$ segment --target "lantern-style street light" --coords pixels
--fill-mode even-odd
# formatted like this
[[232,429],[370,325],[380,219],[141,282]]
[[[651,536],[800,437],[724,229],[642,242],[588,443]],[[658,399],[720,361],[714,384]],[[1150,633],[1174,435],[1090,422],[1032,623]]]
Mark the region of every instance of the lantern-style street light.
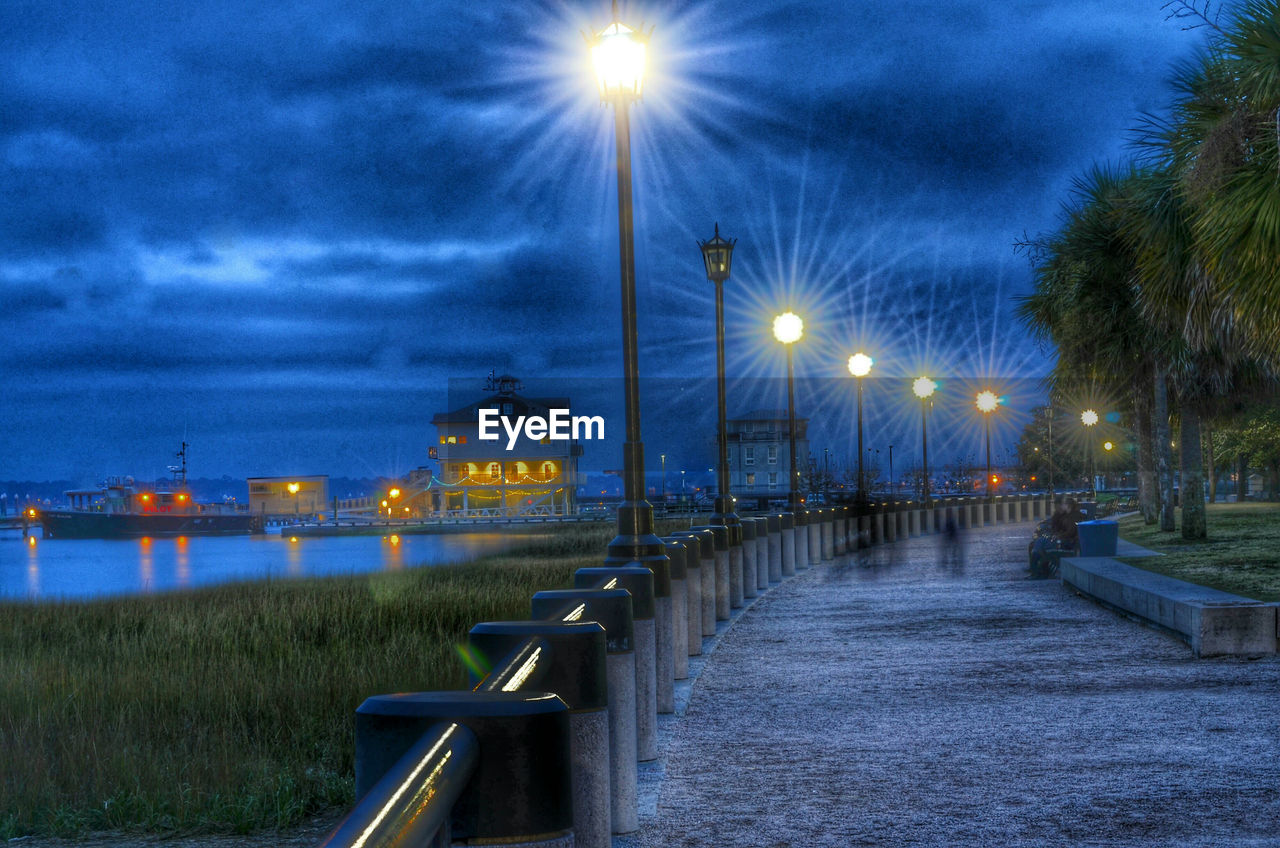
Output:
[[803,320],[793,312],[788,311],[777,316],[773,322],[773,333],[776,340],[783,344],[786,350],[787,372],[789,452],[789,471],[790,483],[788,499],[788,508],[796,517],[796,526],[806,526],[803,517],[806,513],[803,505],[798,487],[799,481],[799,473],[797,465],[794,389],[793,344],[803,337]]
[[718,425],[718,445],[717,492],[710,524],[728,527],[730,546],[740,546],[742,530],[730,491],[730,474],[727,443],[723,284],[730,276],[732,254],[737,239],[727,240],[719,235],[717,222],[712,240],[699,242],[707,277],[714,284],[715,296]]
[[930,399],[937,387],[937,383],[928,377],[922,376],[913,381],[912,387],[913,393],[921,400],[922,426],[922,457],[923,461],[922,500],[927,509],[931,503],[929,477],[927,442],[927,412],[931,403]]
[[647,60],[648,36],[620,22],[614,0],[613,22],[587,40],[602,101],[613,106],[615,123],[623,356],[624,362],[625,438],[623,449],[624,500],[617,510],[618,534],[609,546],[605,562],[611,565],[641,564],[666,560],[665,545],[653,532],[653,511],[645,496],[643,447],[640,417],[633,218],[629,108],[631,103],[640,101]]
[[856,408],[857,430],[858,463],[857,474],[857,501],[860,508],[865,507],[867,496],[864,476],[863,453],[863,380],[869,373],[874,363],[872,358],[863,352],[859,352],[849,357],[847,365],[849,372],[856,380]]
[[991,502],[993,493],[992,489],[991,448],[990,420],[991,414],[998,408],[999,398],[991,390],[985,390],[977,394],[976,405],[979,411],[983,413],[986,449],[986,487],[987,501]]

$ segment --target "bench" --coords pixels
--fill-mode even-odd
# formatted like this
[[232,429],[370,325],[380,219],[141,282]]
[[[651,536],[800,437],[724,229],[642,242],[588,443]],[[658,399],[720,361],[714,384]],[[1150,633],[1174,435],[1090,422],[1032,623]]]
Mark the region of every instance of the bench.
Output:
[[1265,603],[1141,569],[1107,557],[1063,557],[1060,564],[1060,576],[1063,583],[1111,608],[1173,633],[1188,643],[1196,656],[1254,656],[1276,653],[1280,605]]

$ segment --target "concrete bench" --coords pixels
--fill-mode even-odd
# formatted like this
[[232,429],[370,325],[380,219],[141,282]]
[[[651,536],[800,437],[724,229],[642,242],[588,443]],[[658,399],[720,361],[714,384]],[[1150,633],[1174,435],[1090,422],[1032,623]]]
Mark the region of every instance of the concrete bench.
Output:
[[1197,657],[1238,655],[1251,656],[1276,653],[1280,605],[1265,603],[1158,574],[1103,557],[1064,557],[1060,564],[1060,577],[1063,583],[1107,606],[1129,614],[1173,633],[1188,642]]

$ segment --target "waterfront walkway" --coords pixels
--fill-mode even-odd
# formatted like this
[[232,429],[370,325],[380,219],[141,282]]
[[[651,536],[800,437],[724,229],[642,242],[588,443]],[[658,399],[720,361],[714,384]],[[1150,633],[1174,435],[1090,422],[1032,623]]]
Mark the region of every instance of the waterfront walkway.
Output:
[[1025,523],[970,531],[965,565],[942,565],[936,536],[872,550],[865,565],[849,557],[809,569],[769,592],[723,627],[713,654],[693,666],[699,675],[682,693],[681,713],[661,719],[661,760],[642,769],[641,831],[619,846],[990,846],[1007,845],[1280,846],[1280,660],[1195,660],[1185,644],[1108,611],[1050,581],[1024,580],[1026,543],[1031,525]]

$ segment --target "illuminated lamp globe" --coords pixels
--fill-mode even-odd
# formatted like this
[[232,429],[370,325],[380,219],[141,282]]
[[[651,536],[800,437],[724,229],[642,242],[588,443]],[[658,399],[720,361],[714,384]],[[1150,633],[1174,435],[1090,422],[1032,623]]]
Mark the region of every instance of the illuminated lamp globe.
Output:
[[988,390],[984,390],[977,395],[976,400],[976,405],[979,411],[985,413],[989,413],[995,411],[999,404],[999,398],[992,392]]
[[912,388],[914,394],[922,400],[931,396],[937,388],[937,383],[930,378],[922,376],[913,381]]
[[1114,448],[1114,443],[1110,441],[1106,441],[1103,445],[1104,450],[1108,451],[1112,451]]
[[1081,421],[1086,426],[1093,426],[1097,424],[1099,420],[1099,417],[1096,411],[1092,409],[1087,409],[1081,413]]
[[778,341],[784,344],[790,344],[799,340],[803,335],[803,320],[796,314],[788,311],[775,317],[773,324],[773,334]]
[[851,356],[848,361],[848,369],[851,375],[858,378],[865,377],[870,371],[874,362],[872,358],[864,353],[860,352]]
[[643,80],[647,62],[647,39],[643,33],[629,27],[617,20],[617,7],[614,3],[614,21],[588,39],[592,63],[602,100],[637,100],[641,98]]

